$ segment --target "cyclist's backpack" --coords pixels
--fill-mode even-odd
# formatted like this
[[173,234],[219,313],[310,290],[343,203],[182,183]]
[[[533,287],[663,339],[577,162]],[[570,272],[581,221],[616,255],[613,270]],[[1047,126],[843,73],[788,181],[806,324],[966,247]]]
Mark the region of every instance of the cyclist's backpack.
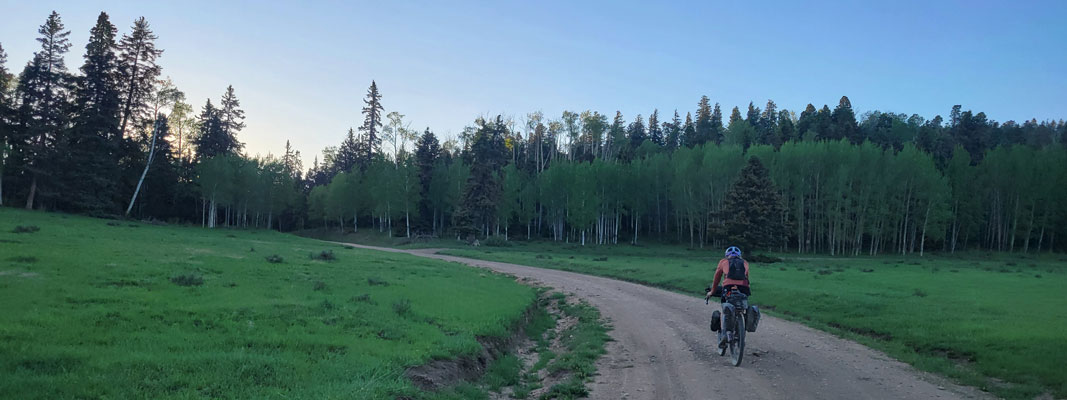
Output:
[[751,332],[755,332],[757,328],[760,321],[761,313],[755,305],[751,305],[748,309],[746,313],[746,331]]
[[743,280],[747,279],[744,263],[743,259],[739,257],[733,257],[728,259],[728,265],[727,278],[734,280]]
[[721,314],[719,310],[715,310],[712,315],[710,326],[711,331],[719,331],[721,326]]

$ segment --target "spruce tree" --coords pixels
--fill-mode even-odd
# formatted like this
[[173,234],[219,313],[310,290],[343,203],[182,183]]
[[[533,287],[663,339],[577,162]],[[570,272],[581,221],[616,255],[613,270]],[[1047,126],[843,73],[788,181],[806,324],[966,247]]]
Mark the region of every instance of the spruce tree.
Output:
[[760,110],[758,107],[755,107],[753,102],[749,102],[747,114],[745,120],[747,122],[752,126],[758,128],[759,124]]
[[81,68],[83,75],[78,80],[75,97],[76,110],[69,140],[70,144],[68,173],[63,176],[67,190],[66,202],[72,210],[93,213],[115,213],[119,204],[115,200],[118,195],[119,157],[121,138],[119,129],[120,119],[120,102],[119,98],[116,47],[116,27],[110,22],[107,13],[101,13],[91,32],[85,55],[85,63]]
[[23,167],[30,177],[25,207],[30,210],[37,202],[36,196],[39,190],[53,195],[58,194],[55,182],[47,178],[57,176],[60,172],[57,158],[66,148],[64,132],[69,120],[69,96],[71,81],[62,57],[71,47],[68,37],[70,32],[66,30],[58,14],[54,10],[38,31],[41,36],[36,40],[41,44],[41,48],[26,67],[20,77],[17,90],[20,102],[17,118],[19,123],[13,142],[15,157],[21,158]]
[[809,130],[814,128],[815,119],[818,112],[816,108],[810,102],[806,107],[804,111],[802,111],[797,122],[796,127],[797,137],[798,139],[806,136]]
[[625,121],[620,111],[617,111],[612,124],[608,131],[607,140],[604,147],[605,159],[613,159],[618,156],[620,148],[624,147],[626,144],[626,130]]
[[381,101],[381,96],[374,80],[372,84],[368,90],[368,94],[364,100],[365,106],[361,109],[364,116],[364,123],[359,129],[363,134],[364,142],[362,147],[363,153],[361,160],[361,170],[365,170],[373,158],[381,152],[381,141],[380,130],[382,126],[381,115],[383,108]]
[[847,96],[842,96],[837,107],[834,110],[831,116],[833,135],[834,139],[849,139],[852,143],[857,144],[864,140],[860,135],[861,132],[858,126],[855,115],[850,102]]
[[755,250],[766,250],[783,245],[788,231],[783,218],[785,210],[781,195],[771,180],[768,171],[758,157],[750,157],[746,166],[742,169],[738,178],[725,196],[723,208],[725,223],[725,230],[729,243],[751,252]]
[[712,139],[717,144],[721,144],[724,139],[724,133],[723,118],[719,102],[716,103],[712,112],[711,119]]
[[670,152],[679,147],[682,133],[682,122],[679,114],[677,110],[675,110],[672,120],[664,123],[665,141],[665,145]]
[[149,104],[155,84],[161,72],[161,68],[156,63],[156,59],[162,54],[164,50],[156,50],[154,41],[158,38],[149,28],[148,24],[143,16],[134,22],[131,33],[122,37],[118,47],[120,51],[118,66],[122,106],[122,118],[120,124],[120,134],[126,137],[130,126],[135,126],[145,119],[151,120],[149,109]]
[[738,121],[742,121],[743,119],[740,113],[739,108],[735,106],[732,110],[729,120],[728,126],[733,124],[734,122]]
[[417,230],[427,231],[433,228],[433,223],[436,216],[433,212],[433,200],[430,192],[434,169],[440,156],[441,148],[438,139],[427,127],[416,143],[415,160],[418,171],[420,190],[417,225]]
[[797,139],[798,135],[795,124],[793,123],[791,111],[786,110],[780,110],[778,118],[778,142],[779,146],[787,142]]
[[222,156],[235,154],[238,148],[238,144],[233,142],[235,139],[229,136],[225,130],[220,110],[213,106],[209,98],[202,109],[199,119],[199,131],[194,143],[196,150],[197,159],[200,161],[217,156]]
[[695,126],[695,134],[691,143],[687,143],[687,146],[691,147],[704,144],[713,139],[712,110],[708,96],[702,96],[698,104]]
[[487,237],[496,213],[496,208],[502,192],[500,173],[507,159],[507,152],[505,144],[506,127],[499,115],[494,121],[479,121],[479,127],[474,136],[470,148],[470,173],[463,192],[462,201],[454,217],[454,224],[460,236],[466,238],[472,238],[482,231]]
[[664,134],[658,118],[658,109],[654,109],[654,112],[650,115],[648,123],[647,134],[648,139],[660,146],[665,144]]
[[697,142],[695,126],[694,125],[691,114],[687,112],[686,120],[682,129],[682,138],[681,142],[687,147],[693,147],[695,142]]
[[240,107],[240,103],[235,95],[233,86],[229,84],[220,101],[219,115],[222,123],[222,129],[236,146],[235,151],[239,151],[243,148],[243,144],[237,140],[237,135],[245,126],[243,121],[245,117],[244,112]]
[[777,137],[778,123],[778,116],[777,107],[773,100],[768,100],[767,104],[760,115],[757,125],[757,133],[756,142],[765,145],[771,145],[777,148],[780,144]]
[[356,166],[361,155],[360,143],[355,136],[354,130],[350,128],[347,133],[346,137],[338,149],[337,155],[335,161],[335,165],[337,172],[349,172]]

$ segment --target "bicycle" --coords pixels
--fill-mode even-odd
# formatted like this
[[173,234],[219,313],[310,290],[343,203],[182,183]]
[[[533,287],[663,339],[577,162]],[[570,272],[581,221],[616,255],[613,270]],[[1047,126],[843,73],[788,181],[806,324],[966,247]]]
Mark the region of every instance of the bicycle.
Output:
[[[713,293],[712,297],[720,297],[725,299],[722,303],[723,314],[716,310],[712,316],[711,331],[718,331],[719,347],[718,352],[720,356],[724,356],[728,349],[731,355],[731,359],[734,366],[740,366],[743,360],[746,331],[754,330],[755,324],[750,329],[746,329],[746,324],[750,310],[748,303],[748,296],[741,292],[735,287],[728,287],[721,290],[718,296]],[[721,325],[724,329],[720,329],[719,318],[725,319]],[[758,313],[754,306],[752,311]],[[706,297],[706,304],[710,303]],[[758,322],[758,315],[755,320]]]

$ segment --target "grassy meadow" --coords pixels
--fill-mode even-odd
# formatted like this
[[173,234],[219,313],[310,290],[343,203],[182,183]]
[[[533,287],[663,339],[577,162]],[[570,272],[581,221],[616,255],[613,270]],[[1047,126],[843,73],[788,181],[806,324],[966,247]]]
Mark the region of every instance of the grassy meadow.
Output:
[[0,324],[0,399],[140,398],[431,398],[438,395],[419,392],[402,374],[408,366],[475,353],[481,349],[476,336],[504,336],[536,300],[536,291],[509,278],[456,264],[403,255],[353,249],[269,231],[211,230],[0,209]]
[[[753,300],[768,312],[868,344],[921,369],[938,373],[1008,398],[1030,398],[1047,392],[1058,398],[1067,397],[1067,371],[1062,367],[1067,358],[1067,255],[1048,255],[969,253],[956,256],[914,256],[840,257],[782,254],[784,261],[770,264],[752,262]],[[643,247],[627,246],[603,247],[517,242],[514,246],[450,249],[447,254],[552,268],[621,279],[701,296],[701,289],[710,284],[715,264],[722,256],[718,250],[697,250],[660,246]]]

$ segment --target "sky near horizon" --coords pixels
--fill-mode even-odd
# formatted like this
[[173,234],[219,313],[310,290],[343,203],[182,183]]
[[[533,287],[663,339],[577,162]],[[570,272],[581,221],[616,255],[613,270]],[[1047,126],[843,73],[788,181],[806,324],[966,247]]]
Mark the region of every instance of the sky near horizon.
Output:
[[54,9],[71,32],[72,47],[65,60],[69,70],[80,68],[88,33],[100,11],[107,12],[121,34],[128,33],[134,19],[144,15],[158,37],[157,47],[165,51],[158,62],[198,112],[208,97],[216,104],[227,85],[233,85],[246,113],[246,127],[239,135],[249,154],[280,154],[287,139],[302,153],[305,167],[326,146],[339,144],[349,128],[362,124],[362,100],[372,79],[377,82],[386,112],[399,111],[415,129],[428,127],[440,136],[453,137],[478,116],[503,114],[519,121],[528,113],[539,110],[556,119],[565,110],[593,110],[612,116],[618,109],[628,121],[659,108],[661,121],[669,119],[675,109],[684,117],[704,94],[724,107],[724,114],[737,105],[744,111],[750,101],[761,107],[769,100],[798,113],[808,104],[835,106],[842,95],[848,95],[858,115],[873,110],[946,116],[954,103],[1001,121],[1067,119],[1067,1],[995,1],[795,2],[566,2],[471,2],[193,1],[173,2],[0,0],[0,43],[8,55],[7,68],[17,74],[38,48],[37,29]]

